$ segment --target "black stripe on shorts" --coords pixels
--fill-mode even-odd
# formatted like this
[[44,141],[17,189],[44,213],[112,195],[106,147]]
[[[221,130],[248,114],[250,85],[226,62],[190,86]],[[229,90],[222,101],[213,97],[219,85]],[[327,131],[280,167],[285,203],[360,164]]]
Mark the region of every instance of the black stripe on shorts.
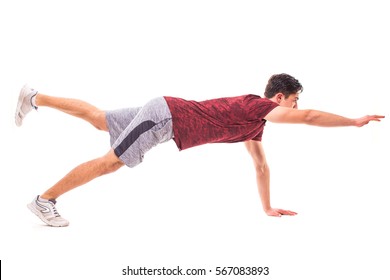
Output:
[[130,132],[118,146],[114,149],[115,154],[119,157],[138,139],[141,135],[149,130],[155,126],[156,124],[155,122],[148,120],[150,121],[145,121],[141,123]]

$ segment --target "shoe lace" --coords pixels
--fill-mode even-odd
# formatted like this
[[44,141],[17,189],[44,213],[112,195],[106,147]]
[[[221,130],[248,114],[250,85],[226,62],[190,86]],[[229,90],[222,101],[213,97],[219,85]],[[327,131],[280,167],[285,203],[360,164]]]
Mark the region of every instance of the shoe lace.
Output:
[[55,217],[60,217],[60,215],[57,210],[55,206],[56,201],[49,200],[50,204],[51,203],[53,214],[54,212]]

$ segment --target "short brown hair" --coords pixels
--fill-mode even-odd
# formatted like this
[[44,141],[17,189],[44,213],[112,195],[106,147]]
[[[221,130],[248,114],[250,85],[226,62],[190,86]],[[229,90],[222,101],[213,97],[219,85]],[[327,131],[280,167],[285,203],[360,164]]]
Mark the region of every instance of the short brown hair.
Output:
[[274,97],[277,93],[281,93],[287,98],[292,94],[299,93],[303,91],[303,88],[299,81],[290,75],[282,73],[283,74],[276,74],[270,77],[266,86],[264,95],[266,98],[270,98]]

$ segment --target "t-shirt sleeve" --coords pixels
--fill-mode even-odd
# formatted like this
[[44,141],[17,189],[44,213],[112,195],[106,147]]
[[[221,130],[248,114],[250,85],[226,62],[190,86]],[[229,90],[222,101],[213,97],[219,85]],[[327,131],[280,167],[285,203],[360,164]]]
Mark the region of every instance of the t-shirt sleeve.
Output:
[[262,141],[262,137],[263,131],[262,131],[253,138],[250,140],[259,141],[261,142]]
[[[275,108],[279,106],[278,104],[272,101],[268,100],[263,100],[263,109],[262,113],[264,116],[264,117],[269,113]],[[255,137],[250,140],[258,141],[262,141],[263,130],[261,130]],[[264,124],[265,126],[265,123]]]
[[274,109],[280,105],[275,102],[272,101],[267,99],[262,99],[263,106],[262,107],[262,112],[263,118],[267,115]]

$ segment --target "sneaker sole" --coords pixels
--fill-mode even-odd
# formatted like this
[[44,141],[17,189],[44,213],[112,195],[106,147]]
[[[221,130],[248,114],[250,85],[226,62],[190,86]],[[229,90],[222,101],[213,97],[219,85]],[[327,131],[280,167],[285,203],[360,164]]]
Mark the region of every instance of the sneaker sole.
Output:
[[17,105],[15,115],[15,122],[18,127],[20,127],[22,124],[23,119],[25,115],[23,113],[22,115],[21,108],[22,106],[25,98],[28,94],[27,90],[26,89],[26,84],[21,90],[19,96]]
[[30,204],[32,203],[28,204],[27,203],[27,208],[34,214],[38,217],[46,224],[53,227],[65,227],[69,225],[70,224],[62,225],[57,225],[50,223],[50,221],[46,219],[45,218],[42,214],[43,213],[41,213],[35,209],[35,207]]

